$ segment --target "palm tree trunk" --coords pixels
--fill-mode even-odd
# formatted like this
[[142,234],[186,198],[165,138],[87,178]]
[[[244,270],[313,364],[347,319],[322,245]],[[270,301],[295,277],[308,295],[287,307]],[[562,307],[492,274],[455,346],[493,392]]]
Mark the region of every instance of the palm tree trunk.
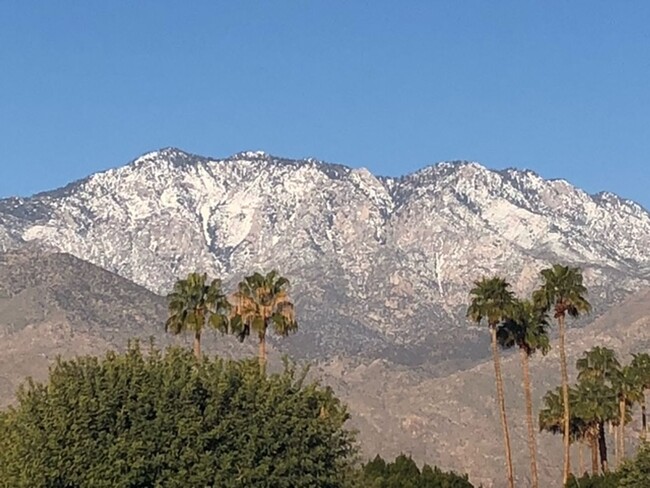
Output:
[[619,399],[619,408],[620,422],[619,429],[620,427],[619,437],[619,441],[620,445],[619,450],[620,453],[619,464],[623,462],[625,458],[625,426],[626,406],[626,402],[625,398]]
[[646,407],[645,392],[643,392],[643,394],[641,404],[642,429],[642,430],[641,434],[643,439],[646,440],[647,438],[647,426]]
[[266,346],[266,341],[265,334],[261,334],[259,344],[259,362],[260,372],[264,375],[266,368],[267,355]]
[[583,446],[583,442],[582,441],[578,441],[578,447],[577,445],[578,451],[578,476],[582,476],[585,472],[584,465]]
[[538,488],[537,454],[535,428],[533,418],[533,412],[529,366],[529,360],[527,352],[524,348],[520,348],[523,377],[523,386],[525,395],[526,411],[526,418],[528,430],[528,443],[530,456],[531,478],[531,488]]
[[615,453],[615,457],[616,467],[619,467],[621,462],[620,457],[620,448],[619,437],[620,427],[618,426],[614,426],[614,432],[613,430],[614,437]]
[[597,475],[599,471],[598,454],[598,438],[592,435],[590,439],[591,457],[591,469],[592,475]]
[[608,468],[607,447],[605,435],[605,426],[603,421],[600,421],[598,431],[598,443],[600,458],[602,472],[604,473],[608,472]]
[[201,333],[198,329],[197,331],[195,331],[193,347],[194,354],[197,360],[201,360]]
[[497,399],[499,407],[503,432],[506,455],[506,462],[508,482],[509,488],[514,488],[514,475],[511,450],[510,441],[506,413],[503,383],[501,372],[499,354],[497,340],[497,334],[496,327],[490,327],[491,333],[491,340],[497,393]]
[[561,367],[562,394],[564,414],[563,423],[564,458],[563,469],[563,486],[566,485],[570,472],[570,418],[569,395],[569,386],[567,364],[565,345],[565,318],[563,314],[558,317]]

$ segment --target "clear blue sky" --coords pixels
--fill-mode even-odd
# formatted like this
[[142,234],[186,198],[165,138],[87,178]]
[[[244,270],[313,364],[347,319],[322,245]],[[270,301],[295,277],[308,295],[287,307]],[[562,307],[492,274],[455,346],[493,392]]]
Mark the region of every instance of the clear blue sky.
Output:
[[497,169],[512,166],[532,169],[547,177],[563,177],[589,191],[610,190],[650,207],[650,1],[432,1],[329,0],[275,1],[55,1],[3,0],[0,4],[0,195],[25,194],[56,187],[96,171],[123,164],[149,150],[170,146],[209,156],[226,156],[242,150],[262,150],[287,157],[312,157],[367,168],[378,174],[401,174],[441,160],[470,159]]

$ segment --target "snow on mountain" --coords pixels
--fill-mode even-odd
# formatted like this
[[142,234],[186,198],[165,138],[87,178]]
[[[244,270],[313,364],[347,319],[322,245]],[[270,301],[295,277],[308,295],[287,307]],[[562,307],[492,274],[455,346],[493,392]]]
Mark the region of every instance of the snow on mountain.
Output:
[[608,193],[590,195],[562,180],[545,180],[531,171],[512,170],[494,171],[472,162],[443,162],[399,178],[376,177],[367,170],[309,160],[284,160],[259,151],[240,153],[224,160],[201,157],[170,148],[143,155],[128,165],[96,174],[57,190],[22,199],[0,199],[0,250],[31,241],[65,251],[119,274],[158,293],[166,293],[176,278],[190,271],[203,270],[232,282],[254,269],[276,267],[292,279],[303,322],[303,332],[286,343],[295,351],[314,358],[339,354],[361,354],[415,364],[429,358],[438,363],[482,354],[482,338],[461,319],[471,281],[486,274],[501,273],[522,293],[534,286],[539,268],[553,261],[583,266],[594,301],[600,310],[650,282],[650,214],[637,204]]

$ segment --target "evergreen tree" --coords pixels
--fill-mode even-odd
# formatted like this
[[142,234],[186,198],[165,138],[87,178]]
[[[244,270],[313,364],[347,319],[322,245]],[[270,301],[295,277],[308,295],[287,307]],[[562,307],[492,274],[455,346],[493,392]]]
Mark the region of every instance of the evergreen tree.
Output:
[[473,488],[466,475],[461,476],[453,472],[444,472],[437,467],[432,467],[426,464],[420,470],[411,457],[401,454],[392,462],[386,462],[379,455],[361,467],[361,479],[357,482],[358,488]]
[[[144,354],[134,345],[124,354],[109,353],[102,359],[87,357],[58,362],[51,370],[48,385],[27,382],[18,392],[18,404],[0,416],[0,488],[40,488],[69,487],[80,488],[191,487],[245,488],[257,486],[271,486],[280,488],[345,487],[349,464],[354,454],[354,438],[343,426],[349,415],[331,390],[305,381],[305,375],[288,366],[283,373],[262,376],[256,361],[229,361],[205,358],[198,364],[190,352],[173,347],[164,354],[154,350]],[[329,414],[321,415],[324,406]]]
[[566,488],[620,488],[620,479],[621,477],[619,473],[606,473],[599,475],[586,475],[579,478],[571,476],[566,484]]
[[641,488],[650,487],[650,443],[643,443],[633,460],[624,464],[619,473],[621,479],[617,488]]

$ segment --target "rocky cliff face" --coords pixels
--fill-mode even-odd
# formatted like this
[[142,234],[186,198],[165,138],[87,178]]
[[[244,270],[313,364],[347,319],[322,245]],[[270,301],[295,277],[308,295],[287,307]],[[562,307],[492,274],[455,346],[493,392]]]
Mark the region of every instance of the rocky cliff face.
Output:
[[158,293],[165,293],[178,276],[199,269],[232,283],[253,269],[275,267],[292,279],[303,331],[286,343],[294,354],[325,358],[336,355],[378,357],[414,364],[476,359],[486,351],[478,332],[462,320],[468,289],[473,279],[496,272],[508,278],[519,292],[527,292],[535,283],[539,269],[552,261],[582,265],[597,309],[603,309],[633,291],[650,284],[650,214],[638,205],[610,194],[589,195],[562,180],[548,181],[531,172],[515,170],[492,171],[472,162],[441,163],[399,178],[378,177],[365,170],[311,160],[287,160],[254,151],[219,160],[190,155],[174,148],[145,154],[126,166],[94,175],[55,191],[29,197],[0,200],[0,250],[29,241],[64,251],[119,274]]

